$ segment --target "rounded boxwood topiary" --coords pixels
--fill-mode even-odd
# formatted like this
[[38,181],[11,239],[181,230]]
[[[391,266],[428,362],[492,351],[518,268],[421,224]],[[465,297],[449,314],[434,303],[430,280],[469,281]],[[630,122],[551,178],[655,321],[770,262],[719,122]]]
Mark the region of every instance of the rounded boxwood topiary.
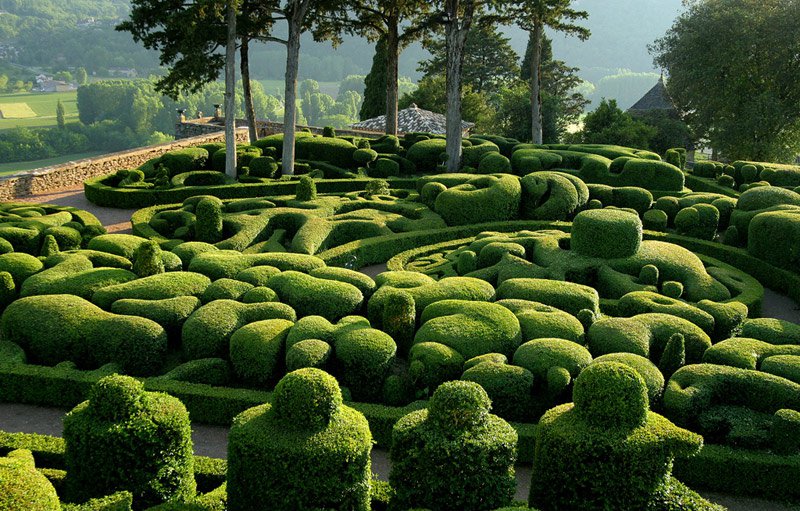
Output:
[[299,369],[310,367],[318,368],[322,369],[331,357],[332,351],[331,345],[324,341],[317,339],[307,339],[298,342],[290,347],[287,351],[286,356],[286,367],[287,371],[293,371]]
[[384,178],[400,175],[400,164],[392,159],[386,158],[378,158],[373,165],[368,171],[369,177]]
[[390,454],[392,464],[389,480],[396,493],[392,505],[397,509],[426,508],[432,511],[458,510],[467,511],[487,510],[509,505],[512,501],[516,486],[513,467],[516,457],[517,434],[513,428],[502,419],[489,413],[490,398],[479,384],[465,381],[453,381],[441,385],[430,400],[428,409],[413,412],[400,419],[394,426]]
[[478,165],[478,173],[485,174],[495,174],[502,173],[511,174],[512,172],[511,161],[505,156],[496,152],[489,152],[482,157]]
[[229,511],[252,511],[264,509],[308,511],[323,509],[343,509],[358,511],[370,511],[370,455],[372,439],[367,421],[362,414],[342,404],[342,395],[335,378],[318,369],[306,368],[289,373],[276,386],[272,403],[249,409],[235,418],[229,435],[227,485]]
[[178,399],[166,394],[145,392],[141,382],[127,376],[113,375],[100,379],[92,389],[88,400],[78,405],[64,418],[65,464],[67,469],[66,490],[71,500],[78,501],[104,496],[124,489],[133,493],[136,509],[142,509],[167,501],[185,501],[195,496],[194,463],[189,416],[184,406]]
[[638,251],[642,241],[642,223],[637,215],[620,210],[590,210],[579,213],[574,219],[571,232],[571,250],[585,256],[608,259],[628,257],[633,255]]
[[285,341],[289,330],[295,323],[284,319],[271,319],[248,324],[234,332],[230,339],[230,359],[237,376],[245,382],[255,385],[263,385],[275,379],[276,374],[282,365],[285,349]]
[[316,199],[317,195],[316,185],[313,179],[308,176],[302,176],[299,181],[296,187],[296,200],[301,201],[308,201]]
[[0,509],[7,511],[61,511],[61,506],[55,489],[46,477],[36,470],[34,459],[30,451],[24,450],[13,450],[5,457],[0,457]]
[[488,361],[476,364],[465,371],[460,379],[477,383],[487,392],[491,399],[494,411],[500,416],[507,420],[523,422],[531,421],[531,401],[534,378],[533,374],[525,368],[497,362]]

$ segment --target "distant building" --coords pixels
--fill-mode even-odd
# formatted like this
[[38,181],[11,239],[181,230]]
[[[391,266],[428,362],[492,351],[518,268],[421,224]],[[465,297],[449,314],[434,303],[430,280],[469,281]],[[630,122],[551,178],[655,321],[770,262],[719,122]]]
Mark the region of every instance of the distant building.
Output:
[[57,80],[46,80],[38,83],[37,87],[34,89],[40,92],[66,92],[78,89],[74,84],[62,81],[55,81]]
[[35,78],[36,83],[40,85],[45,82],[54,80],[53,79],[53,77],[48,75],[42,74],[38,74]]
[[631,107],[627,110],[631,115],[644,114],[650,112],[660,111],[676,118],[681,117],[666,88],[663,73],[657,83],[640,99]]
[[[444,115],[421,109],[415,104],[409,105],[409,107],[398,112],[398,130],[400,133],[423,132],[438,134],[446,134],[446,119]],[[385,128],[385,115],[370,119],[349,125],[354,129],[376,131],[383,131]],[[474,127],[474,123],[462,121],[462,133],[466,134]]]
[[139,75],[135,68],[123,67],[113,67],[108,69],[109,75],[113,77],[131,78],[135,78]]

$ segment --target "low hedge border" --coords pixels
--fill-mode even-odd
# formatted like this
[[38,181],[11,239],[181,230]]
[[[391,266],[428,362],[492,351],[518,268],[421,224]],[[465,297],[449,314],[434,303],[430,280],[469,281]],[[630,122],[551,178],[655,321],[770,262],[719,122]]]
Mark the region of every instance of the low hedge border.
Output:
[[[96,226],[103,227],[102,223],[91,213],[87,211],[78,208],[53,204],[46,204],[23,202],[2,202],[4,208],[27,207],[36,207],[44,209],[49,213],[68,212],[72,214],[74,219],[75,219],[85,226]],[[27,220],[35,220],[36,216],[35,217],[27,218]]]
[[[85,400],[92,386],[102,375],[94,375],[79,370],[30,365],[0,365],[0,401],[66,408],[70,408]],[[184,404],[194,422],[228,427],[236,415],[249,408],[271,401],[272,392],[235,388],[227,388],[158,379],[144,379],[146,390],[164,392],[179,398]],[[418,401],[403,407],[394,407],[376,404],[349,402],[345,403],[364,414],[369,422],[373,437],[379,446],[389,448],[392,428],[395,422],[408,413],[426,407],[426,402]],[[535,426],[528,424],[516,424],[520,437],[521,452],[525,453],[528,461],[532,460]]]
[[[241,183],[234,185],[202,186],[192,186],[162,190],[156,189],[116,188],[102,183],[109,175],[87,179],[84,183],[84,192],[87,199],[98,206],[127,209],[140,208],[163,204],[180,203],[190,197],[198,195],[212,195],[222,199],[248,198],[294,194],[298,180],[277,181],[268,183]],[[314,181],[319,193],[342,193],[365,190],[366,185],[374,178],[361,178],[357,179],[322,179]],[[415,189],[416,178],[388,178],[392,188]]]
[[729,187],[725,187],[718,184],[715,179],[697,177],[691,174],[685,174],[685,180],[686,186],[695,192],[703,192],[720,194],[735,198],[739,197],[739,192]]
[[[510,232],[525,230],[555,229],[570,232],[572,223],[566,222],[526,221],[496,222],[433,230],[417,231],[389,236],[374,237],[345,244],[316,254],[329,265],[356,268],[387,262],[387,270],[397,270],[403,268],[410,254],[423,253],[433,245],[440,244],[445,247],[485,231]],[[776,267],[749,254],[746,250],[699,239],[667,233],[644,231],[644,239],[670,242],[684,247],[701,256],[712,258],[715,264],[729,265],[748,274],[770,289],[785,294],[800,304],[800,275]],[[751,309],[751,315],[759,315],[764,291],[750,285],[739,299]]]
[[[414,259],[447,250],[452,250],[474,241],[474,238],[463,238],[408,250],[400,253],[391,258],[387,263],[387,270],[394,271],[404,271],[409,263]],[[757,317],[761,310],[764,292],[763,287],[755,278],[753,281],[746,284],[742,293],[733,299],[746,305],[752,317]],[[618,300],[600,298],[601,310],[608,315],[617,315],[617,308]],[[707,255],[700,253],[698,256],[704,263],[723,268],[737,269],[735,267]]]
[[[800,499],[800,487],[796,483],[800,475],[800,455],[789,456],[716,445],[704,445],[699,454],[691,458],[674,460],[673,475],[692,488],[722,492],[726,494],[792,500]],[[29,449],[35,457],[36,465],[46,474],[60,475],[64,465],[64,442],[62,438],[36,434],[0,432],[0,457],[15,449]],[[225,481],[227,465],[226,460],[199,456],[194,457],[194,469],[199,492],[209,491],[219,486]],[[533,454],[536,426],[529,424],[513,424],[519,435],[518,454],[520,463],[530,463]],[[388,444],[379,442],[378,446],[387,448]]]

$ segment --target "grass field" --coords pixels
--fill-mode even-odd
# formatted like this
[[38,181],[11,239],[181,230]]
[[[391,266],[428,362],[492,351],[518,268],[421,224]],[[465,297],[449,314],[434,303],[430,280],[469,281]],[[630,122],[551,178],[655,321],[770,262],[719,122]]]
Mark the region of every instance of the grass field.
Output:
[[67,155],[49,159],[24,162],[8,163],[0,163],[0,175],[4,176],[18,172],[36,169],[83,159],[103,154],[103,152],[90,152]]
[[56,125],[56,105],[60,98],[65,108],[66,122],[74,122],[78,120],[77,99],[77,91],[55,93],[26,93],[0,94],[0,110],[5,111],[6,106],[10,104],[25,104],[35,116],[26,118],[0,118],[0,130],[10,129],[17,126],[30,127],[44,127]]

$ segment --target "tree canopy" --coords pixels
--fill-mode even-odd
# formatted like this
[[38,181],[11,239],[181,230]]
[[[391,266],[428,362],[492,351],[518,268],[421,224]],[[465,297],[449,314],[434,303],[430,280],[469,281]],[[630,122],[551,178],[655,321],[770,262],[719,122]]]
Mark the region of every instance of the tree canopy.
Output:
[[800,58],[800,32],[796,29],[800,15],[800,0],[704,0],[688,4],[688,9],[678,17],[671,29],[651,47],[656,63],[669,72],[668,89],[677,106],[684,112],[687,122],[697,135],[708,139],[711,145],[728,159],[752,159],[762,161],[788,160],[800,152]]

